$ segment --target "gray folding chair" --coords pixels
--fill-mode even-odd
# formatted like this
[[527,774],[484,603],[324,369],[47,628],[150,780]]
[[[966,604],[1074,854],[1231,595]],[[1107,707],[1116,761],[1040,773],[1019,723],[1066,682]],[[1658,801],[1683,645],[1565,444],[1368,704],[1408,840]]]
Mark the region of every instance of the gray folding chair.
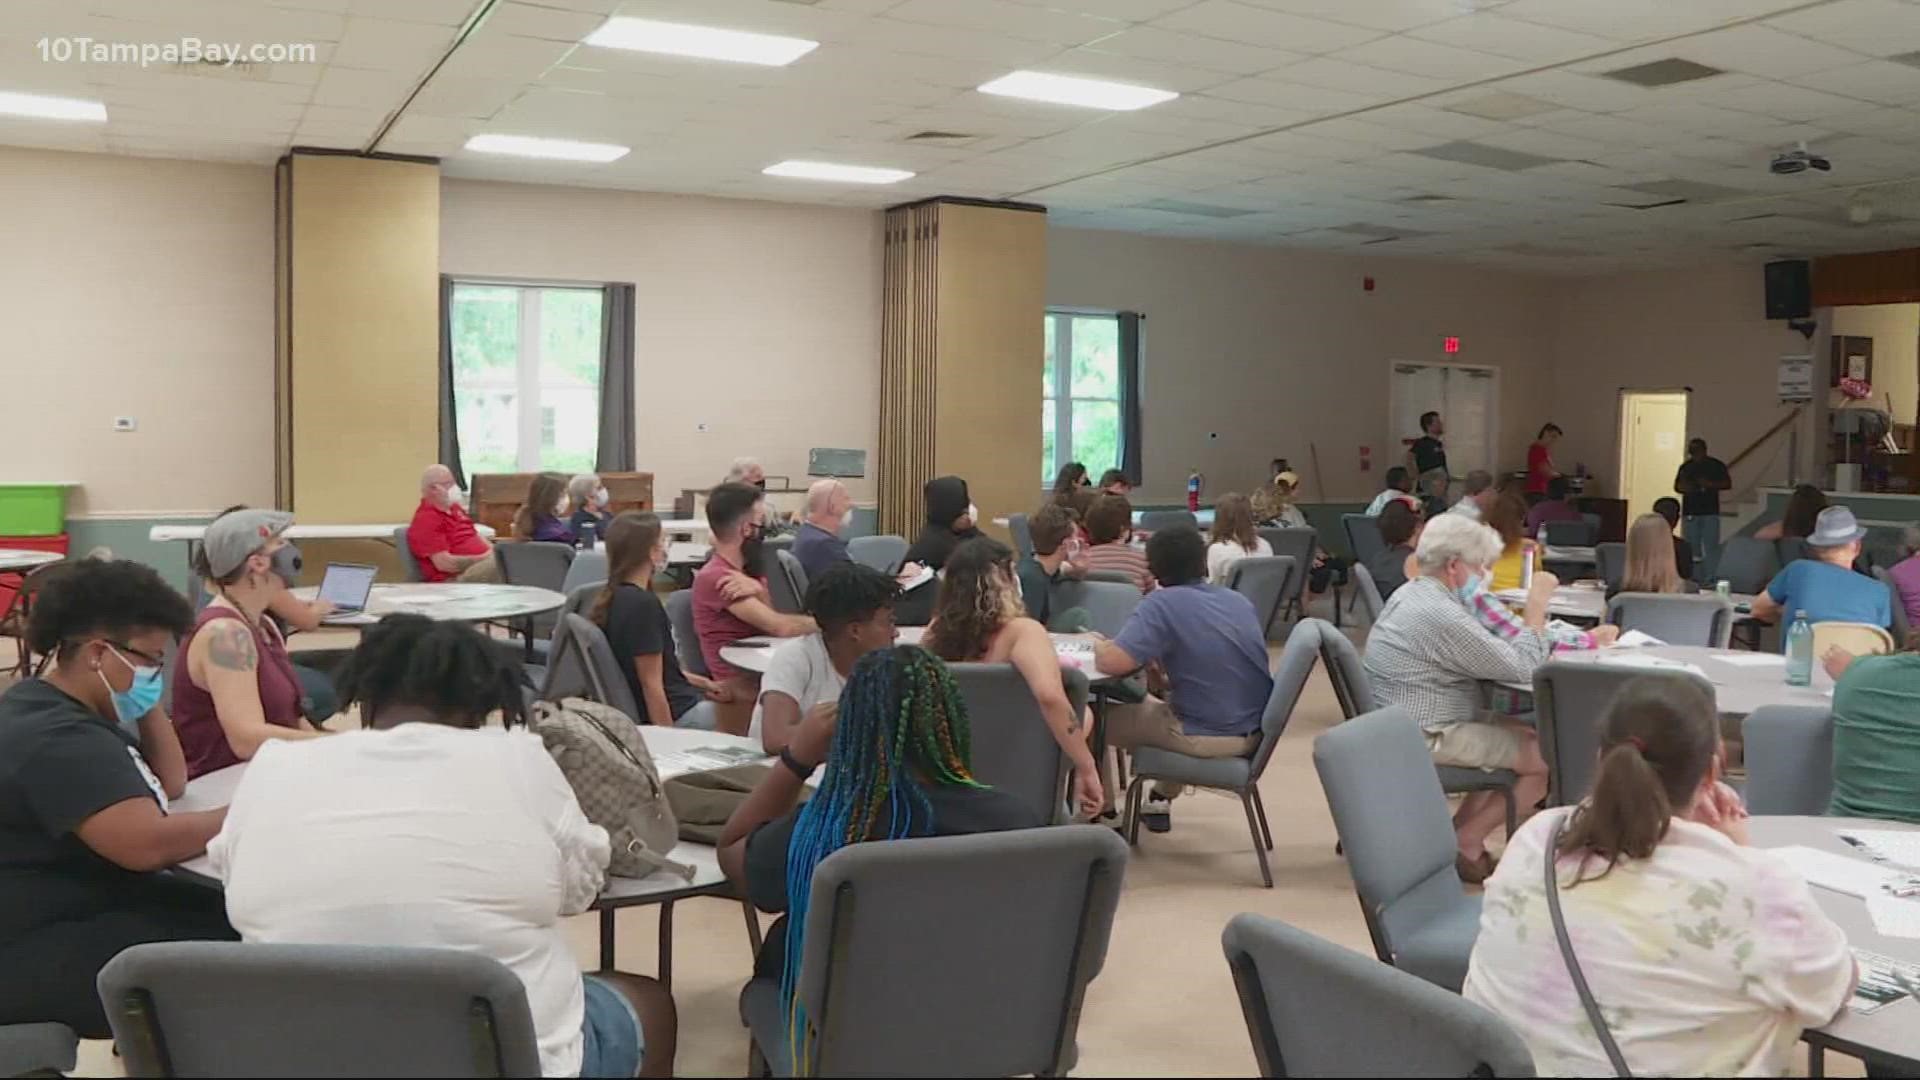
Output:
[[770,567],[767,578],[771,605],[776,611],[786,614],[802,614],[805,610],[804,600],[808,584],[804,568],[790,550],[782,548],[774,551],[774,565]]
[[581,697],[612,707],[638,723],[644,715],[621,671],[620,664],[601,628],[579,614],[566,614],[555,631],[554,642],[540,696],[543,700],[557,701],[565,697]]
[[423,582],[425,579],[418,560],[413,556],[408,539],[409,525],[401,525],[394,528],[392,542],[407,581],[412,582]]
[[1588,793],[1597,768],[1601,736],[1607,713],[1621,685],[1638,678],[1669,678],[1693,681],[1713,701],[1713,687],[1707,681],[1691,673],[1589,663],[1548,662],[1534,672],[1534,696],[1540,751],[1548,767],[1547,807],[1577,804]]
[[1778,565],[1784,567],[1788,564],[1799,559],[1807,557],[1808,547],[1806,541],[1802,538],[1782,537],[1774,541]]
[[[971,765],[975,779],[1023,800],[1039,819],[1059,824],[1067,822],[1065,791],[1071,768],[1023,676],[1010,664],[953,663],[948,665],[966,706],[971,733]],[[1078,717],[1088,701],[1088,679],[1078,670],[1061,669],[1070,707]]]
[[1593,525],[1583,519],[1576,521],[1556,521],[1543,523],[1540,532],[1540,537],[1544,543],[1554,546],[1567,546],[1584,547],[1593,545],[1597,530]]
[[0,1025],[0,1076],[8,1077],[67,1074],[77,1065],[77,1035],[63,1024],[47,1022]]
[[[1321,649],[1323,662],[1344,716],[1350,720],[1376,708],[1360,654],[1351,640],[1340,634],[1323,636]],[[1433,767],[1445,794],[1465,794],[1483,791],[1498,792],[1504,800],[1506,835],[1511,837],[1517,827],[1517,807],[1514,792],[1518,774],[1509,769],[1489,770],[1434,763]]]
[[1745,536],[1735,536],[1723,542],[1716,566],[1717,578],[1729,581],[1732,593],[1756,594],[1765,589],[1781,567],[1774,544]]
[[910,545],[905,538],[894,535],[878,535],[854,538],[848,542],[848,554],[851,561],[890,574],[897,573],[901,568]]
[[1030,515],[1023,513],[1008,514],[1009,530],[1013,541],[1017,559],[1023,559],[1034,553],[1028,522]]
[[1298,563],[1292,556],[1248,556],[1234,564],[1228,579],[1228,587],[1247,596],[1254,606],[1265,640],[1272,640],[1274,624],[1286,607],[1293,590]]
[[1297,618],[1303,611],[1304,598],[1318,543],[1318,532],[1310,527],[1269,528],[1258,529],[1260,537],[1267,539],[1275,557],[1292,557],[1295,561],[1295,573],[1285,596],[1287,615]]
[[1750,814],[1825,816],[1828,812],[1834,785],[1832,745],[1834,730],[1832,714],[1827,708],[1808,706],[1769,705],[1758,708],[1741,722],[1747,780],[1743,794]]
[[1376,555],[1386,550],[1386,545],[1380,534],[1378,519],[1365,514],[1343,514],[1341,520],[1355,563],[1364,565]]
[[[1111,829],[1089,824],[1004,832],[852,844],[825,858],[814,872],[796,995],[811,1037],[791,1040],[777,978],[754,978],[741,994],[741,1011],[751,1032],[750,1075],[877,1076],[1065,1076],[1076,1060],[1076,1033],[1086,989],[1104,964],[1127,857],[1126,846]],[[812,1052],[800,1069],[787,1055],[795,1042]]]
[[1624,631],[1637,630],[1650,635],[1669,645],[1684,645],[1727,648],[1735,619],[1731,603],[1713,593],[1695,594],[1619,593],[1608,602],[1607,621]]
[[1221,942],[1235,983],[1261,1077],[1534,1077],[1531,1055],[1520,1036],[1494,1013],[1455,994],[1329,941],[1270,918],[1244,913],[1230,920]]
[[1120,570],[1092,569],[1085,572],[1079,580],[1090,582],[1097,582],[1122,584],[1134,589],[1137,594],[1140,590],[1137,577],[1132,573]]
[[1893,619],[1891,630],[1897,647],[1904,648],[1911,632],[1911,628],[1904,600],[1894,583],[1886,566],[1877,565],[1872,568],[1872,575],[1887,587]]
[[1110,638],[1117,636],[1142,599],[1140,591],[1133,584],[1092,580],[1078,581],[1068,579],[1055,582],[1051,587],[1050,610],[1059,612],[1078,607],[1087,613],[1090,628]]
[[1618,590],[1624,576],[1626,557],[1626,544],[1617,542],[1608,542],[1595,545],[1597,572],[1608,590]]
[[1347,568],[1347,572],[1353,575],[1353,595],[1359,599],[1361,609],[1367,613],[1367,623],[1380,622],[1380,609],[1387,606],[1387,602],[1380,597],[1380,586],[1374,583],[1372,570],[1367,569],[1366,563],[1355,563]]
[[673,631],[676,655],[683,669],[707,677],[710,673],[705,663],[693,616],[693,597],[691,589],[681,589],[668,595],[665,605]]
[[570,596],[582,586],[603,584],[608,579],[608,556],[603,546],[594,549],[577,551],[569,565],[560,590]]
[[1140,514],[1137,526],[1140,530],[1149,533],[1160,530],[1184,525],[1197,528],[1197,517],[1193,512],[1186,510],[1148,510]]
[[1319,656],[1321,638],[1326,634],[1339,635],[1339,631],[1321,619],[1300,619],[1288,637],[1261,721],[1260,741],[1246,757],[1202,758],[1152,746],[1134,746],[1131,758],[1132,780],[1128,789],[1125,821],[1130,843],[1138,844],[1140,813],[1145,783],[1150,780],[1227,791],[1238,795],[1243,805],[1265,887],[1273,887],[1267,852],[1272,849],[1272,837],[1257,784],[1269,762]]
[[387,1076],[508,1077],[539,1075],[538,1046],[523,981],[494,959],[452,949],[208,942],[138,944],[118,954],[98,975],[99,994],[130,1077]]
[[[563,591],[575,550],[565,543],[533,541],[510,541],[496,544],[494,549],[503,580],[508,585],[537,587],[555,591]],[[519,629],[528,635],[530,652],[543,651],[538,643],[548,641],[559,618],[555,612],[545,612],[516,621]]]
[[1350,719],[1315,738],[1313,755],[1378,959],[1456,993],[1463,983],[1479,925],[1481,896],[1467,894],[1455,870],[1457,848],[1453,826],[1424,736],[1413,717],[1395,706]]

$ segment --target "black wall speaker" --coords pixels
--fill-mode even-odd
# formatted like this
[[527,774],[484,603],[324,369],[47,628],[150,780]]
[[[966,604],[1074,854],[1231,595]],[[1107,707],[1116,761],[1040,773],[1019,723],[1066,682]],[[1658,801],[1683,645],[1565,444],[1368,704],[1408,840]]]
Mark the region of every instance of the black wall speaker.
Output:
[[1810,265],[1807,260],[1780,260],[1766,264],[1764,270],[1766,317],[1772,320],[1805,318],[1811,314]]

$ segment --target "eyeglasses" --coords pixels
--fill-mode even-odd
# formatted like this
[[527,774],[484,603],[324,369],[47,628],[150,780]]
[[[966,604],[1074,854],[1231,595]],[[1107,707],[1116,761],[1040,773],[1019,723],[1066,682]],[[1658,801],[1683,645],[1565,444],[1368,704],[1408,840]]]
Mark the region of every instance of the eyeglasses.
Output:
[[145,662],[148,666],[157,667],[163,666],[164,658],[151,655],[124,642],[106,641],[110,646],[119,652],[133,656]]

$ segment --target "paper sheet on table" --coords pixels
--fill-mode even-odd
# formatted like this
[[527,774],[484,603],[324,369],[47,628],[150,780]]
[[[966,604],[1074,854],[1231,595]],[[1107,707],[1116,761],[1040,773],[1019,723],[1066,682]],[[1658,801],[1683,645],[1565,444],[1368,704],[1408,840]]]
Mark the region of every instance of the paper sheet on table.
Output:
[[1656,646],[1665,645],[1664,641],[1636,629],[1629,629],[1621,634],[1614,644],[1614,648],[1630,648]]
[[1843,827],[1835,829],[1836,835],[1856,841],[1863,853],[1869,857],[1884,860],[1910,870],[1920,871],[1920,833],[1894,830]]
[[1743,667],[1784,667],[1785,659],[1783,654],[1756,652],[1728,652],[1726,653],[1716,653],[1712,658],[1714,662]]
[[1858,964],[1859,978],[1848,1006],[1853,1010],[1863,1014],[1873,1012],[1880,1008],[1909,996],[1909,992],[1901,982],[1902,977],[1909,985],[1920,980],[1920,966],[1854,947],[1852,951]]
[[1614,666],[1666,671],[1684,671],[1700,677],[1704,680],[1711,681],[1700,667],[1692,663],[1632,652],[1618,653],[1609,653],[1600,658],[1601,662]]
[[1884,937],[1920,938],[1920,901],[1888,895],[1874,895],[1866,898],[1867,910],[1873,921],[1876,931]]
[[902,591],[910,591],[935,580],[937,574],[931,567],[922,567],[920,573],[909,579],[900,581]]
[[1768,849],[1799,873],[1812,885],[1861,898],[1882,895],[1881,886],[1887,882],[1904,876],[1895,870],[1864,861],[1800,845]]
[[663,780],[688,773],[714,771],[744,764],[750,764],[767,760],[767,755],[754,748],[742,746],[715,746],[711,747],[699,747],[653,754],[654,763]]

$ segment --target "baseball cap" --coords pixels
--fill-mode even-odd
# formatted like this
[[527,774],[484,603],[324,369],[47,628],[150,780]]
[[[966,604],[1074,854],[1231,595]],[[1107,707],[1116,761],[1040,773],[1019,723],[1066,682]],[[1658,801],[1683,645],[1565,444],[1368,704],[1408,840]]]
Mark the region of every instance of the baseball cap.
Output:
[[216,578],[223,578],[234,571],[251,555],[263,549],[271,539],[284,531],[293,522],[293,514],[284,511],[261,509],[243,509],[224,515],[208,525],[202,542],[209,572]]

